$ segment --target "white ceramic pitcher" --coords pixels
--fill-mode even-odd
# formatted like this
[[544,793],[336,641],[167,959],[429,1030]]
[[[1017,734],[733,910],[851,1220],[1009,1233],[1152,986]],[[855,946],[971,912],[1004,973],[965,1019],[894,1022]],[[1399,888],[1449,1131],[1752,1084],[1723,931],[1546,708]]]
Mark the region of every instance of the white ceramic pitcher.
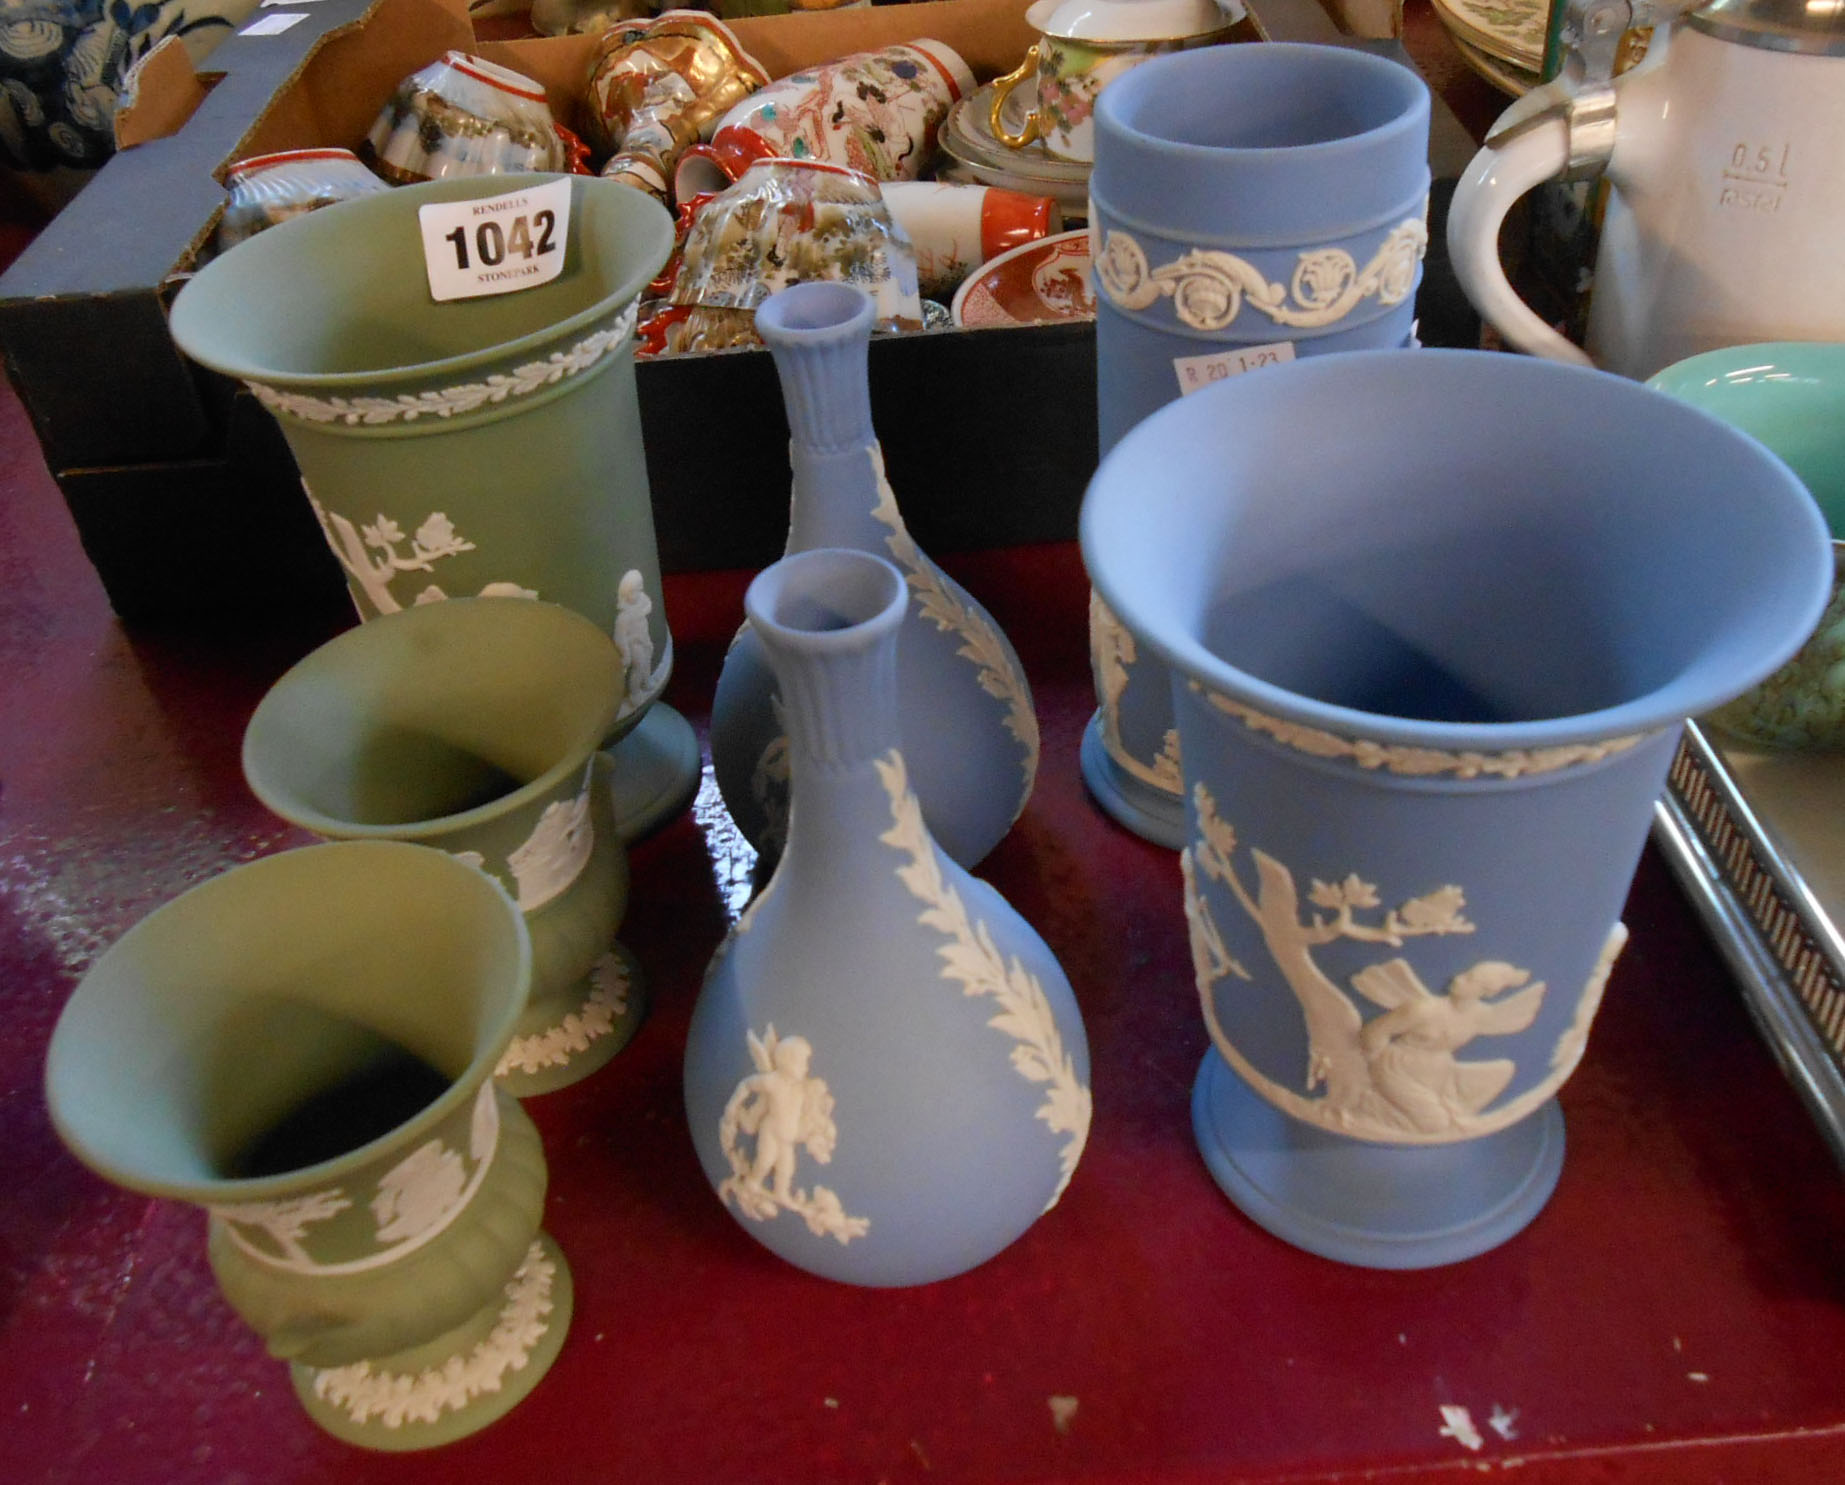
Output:
[[[1758,340],[1845,340],[1845,0],[1715,0],[1692,9],[1671,0],[1570,0],[1562,36],[1568,52],[1561,76],[1523,98],[1498,120],[1456,191],[1449,219],[1449,248],[1460,283],[1481,314],[1520,350],[1642,377],[1704,349]],[[1585,353],[1543,322],[1513,290],[1499,259],[1497,236],[1508,209],[1519,196],[1551,177],[1581,178],[1604,171],[1612,184],[1594,274]],[[1631,72],[1612,78],[1615,49],[1625,31],[1655,25],[1647,56]]]

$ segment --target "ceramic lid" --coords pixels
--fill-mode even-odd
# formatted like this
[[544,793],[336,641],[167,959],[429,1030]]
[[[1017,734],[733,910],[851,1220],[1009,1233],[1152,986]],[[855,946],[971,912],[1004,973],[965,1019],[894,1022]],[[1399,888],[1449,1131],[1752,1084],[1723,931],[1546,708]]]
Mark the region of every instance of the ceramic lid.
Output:
[[1845,56],[1845,0],[1714,0],[1691,13],[1686,22],[1690,27],[1718,38],[1757,48],[1829,56]]
[[[1245,14],[1238,0],[1111,0],[1061,0],[1042,23],[1045,34],[1054,38],[1098,42],[1128,42],[1190,37],[1225,29]],[[1044,14],[1039,6],[1034,6],[1031,15]]]

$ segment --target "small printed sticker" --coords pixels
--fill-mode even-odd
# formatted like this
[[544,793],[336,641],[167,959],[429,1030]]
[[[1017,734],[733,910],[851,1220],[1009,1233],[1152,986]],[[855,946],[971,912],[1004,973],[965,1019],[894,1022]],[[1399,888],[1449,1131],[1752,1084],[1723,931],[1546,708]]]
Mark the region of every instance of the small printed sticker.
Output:
[[1283,364],[1296,359],[1293,342],[1284,341],[1256,346],[1244,346],[1204,355],[1176,358],[1173,363],[1182,396],[1190,394],[1208,385],[1264,367]]
[[262,16],[237,34],[246,37],[275,35],[282,33],[308,18],[307,12],[277,12]]
[[546,283],[560,275],[564,263],[572,188],[568,179],[563,179],[496,197],[424,205],[418,211],[431,296],[440,301],[502,294]]

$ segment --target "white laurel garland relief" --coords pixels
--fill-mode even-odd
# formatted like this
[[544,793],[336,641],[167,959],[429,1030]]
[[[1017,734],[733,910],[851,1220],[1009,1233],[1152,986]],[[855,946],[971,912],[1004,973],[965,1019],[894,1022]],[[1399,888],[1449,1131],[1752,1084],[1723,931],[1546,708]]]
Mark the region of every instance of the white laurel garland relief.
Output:
[[567,1065],[574,1056],[587,1050],[594,1042],[612,1033],[629,1008],[630,974],[624,958],[611,952],[598,959],[589,972],[592,987],[579,1008],[568,1013],[560,1023],[536,1034],[514,1037],[496,1066],[495,1077],[503,1078],[513,1074],[532,1074]]
[[[470,1124],[469,1149],[465,1157],[438,1137],[427,1140],[381,1175],[368,1204],[374,1218],[374,1250],[357,1259],[324,1263],[309,1251],[310,1229],[355,1206],[355,1198],[337,1185],[283,1201],[209,1205],[206,1210],[224,1223],[226,1236],[246,1255],[268,1266],[305,1274],[333,1275],[363,1272],[394,1262],[425,1245],[452,1224],[480,1188],[497,1147],[501,1120],[491,1079],[476,1094]],[[272,1247],[258,1247],[246,1228],[262,1233]]]
[[325,397],[272,387],[257,381],[245,382],[258,399],[273,412],[312,423],[377,426],[426,418],[446,419],[526,396],[587,370],[619,347],[631,334],[639,305],[631,305],[608,327],[563,350],[505,373],[493,373],[483,380],[423,392],[391,396]]
[[959,981],[966,997],[991,997],[1000,1009],[986,1024],[1014,1038],[1011,1065],[1027,1082],[1046,1085],[1045,1101],[1035,1115],[1054,1133],[1069,1136],[1060,1152],[1060,1179],[1044,1209],[1054,1207],[1070,1181],[1085,1145],[1092,1113],[1091,1090],[1079,1081],[1041,985],[1016,956],[1007,963],[984,922],[971,918],[959,894],[942,875],[940,859],[925,826],[919,801],[908,787],[903,756],[895,749],[873,763],[891,802],[893,824],[879,839],[910,858],[896,873],[911,895],[924,905],[917,921],[941,933],[947,941],[938,951],[944,978]]
[[1236,321],[1244,303],[1282,326],[1316,329],[1339,321],[1369,297],[1389,306],[1404,301],[1414,289],[1415,269],[1427,249],[1426,221],[1413,217],[1396,226],[1363,268],[1342,248],[1319,248],[1300,253],[1289,284],[1272,283],[1249,261],[1222,250],[1193,249],[1159,268],[1151,268],[1143,248],[1131,233],[1118,229],[1107,231],[1095,276],[1112,301],[1126,310],[1141,310],[1169,295],[1179,322],[1199,331],[1219,331]]
[[[1489,1112],[1518,1070],[1513,1059],[1466,1060],[1455,1055],[1479,1037],[1517,1034],[1533,1025],[1548,989],[1525,970],[1503,961],[1482,960],[1452,978],[1442,994],[1431,990],[1403,956],[1364,966],[1349,977],[1353,989],[1381,1013],[1365,1019],[1356,1003],[1313,961],[1313,949],[1341,939],[1399,948],[1413,936],[1473,934],[1461,887],[1446,885],[1367,921],[1357,916],[1382,906],[1375,886],[1352,873],[1339,883],[1313,881],[1307,898],[1319,912],[1305,913],[1290,869],[1258,848],[1250,848],[1258,879],[1253,889],[1242,881],[1234,862],[1239,843],[1233,827],[1219,817],[1207,787],[1193,786],[1198,835],[1181,855],[1191,950],[1204,1018],[1216,1048],[1244,1080],[1276,1107],[1319,1127],[1364,1139],[1428,1145],[1476,1137],[1511,1126],[1552,1096],[1582,1057],[1591,1021],[1627,932],[1617,921],[1579,998],[1576,1014],[1553,1048],[1544,1080]],[[1200,876],[1222,884],[1255,925],[1306,1021],[1309,1047],[1302,1088],[1288,1088],[1257,1069],[1229,1039],[1216,1013],[1214,991],[1226,975],[1246,980],[1252,976],[1229,952],[1200,887]]]
[[940,632],[957,634],[963,642],[956,653],[976,665],[981,690],[1007,706],[1005,726],[1023,750],[1023,787],[1018,804],[1021,812],[1031,791],[1040,757],[1040,731],[1031,698],[1008,652],[1005,640],[983,615],[958,601],[914,542],[905,527],[887,476],[880,446],[874,443],[869,449],[878,500],[871,514],[890,532],[885,542],[915,595],[922,616]]
[[314,1371],[312,1385],[315,1396],[344,1412],[356,1424],[376,1421],[388,1429],[437,1422],[446,1411],[458,1411],[479,1397],[499,1392],[508,1374],[522,1370],[551,1324],[556,1266],[545,1254],[541,1244],[534,1241],[504,1289],[500,1312],[490,1333],[470,1350],[418,1373],[380,1371],[368,1361]]
[[1132,754],[1120,736],[1120,702],[1129,682],[1129,669],[1138,659],[1137,641],[1092,588],[1089,609],[1090,652],[1094,681],[1100,704],[1101,738],[1105,751],[1118,767],[1139,781],[1177,797],[1183,791],[1177,727],[1167,729],[1160,752],[1149,764]]
[[[781,1037],[770,1023],[761,1038],[746,1028],[746,1039],[755,1071],[742,1079],[729,1097],[719,1121],[719,1142],[732,1172],[717,1188],[721,1201],[734,1201],[741,1215],[753,1221],[769,1220],[785,1210],[797,1213],[816,1236],[830,1236],[843,1245],[869,1232],[869,1219],[847,1215],[838,1194],[817,1183],[804,1192],[795,1186],[796,1169],[803,1150],[819,1164],[830,1164],[837,1140],[833,1098],[824,1080],[809,1074],[814,1048],[800,1035]],[[743,1136],[753,1138],[753,1148],[745,1153]]]
[[1364,738],[1347,739],[1331,732],[1275,718],[1224,695],[1206,690],[1197,681],[1190,681],[1191,691],[1203,693],[1213,707],[1290,748],[1316,757],[1349,760],[1361,768],[1414,777],[1450,775],[1463,780],[1485,777],[1516,779],[1599,762],[1633,748],[1654,734],[1632,734],[1591,743],[1491,752],[1472,750],[1449,751],[1408,745],[1388,744]]

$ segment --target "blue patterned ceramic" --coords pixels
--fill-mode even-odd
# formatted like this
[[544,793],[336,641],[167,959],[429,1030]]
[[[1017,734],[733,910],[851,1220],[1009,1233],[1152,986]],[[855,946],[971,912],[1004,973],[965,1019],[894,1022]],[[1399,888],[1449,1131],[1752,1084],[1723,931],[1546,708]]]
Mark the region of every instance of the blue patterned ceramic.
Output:
[[21,170],[41,171],[63,166],[91,169],[102,164],[114,151],[113,119],[123,86],[133,65],[170,35],[179,38],[196,65],[256,8],[256,0],[162,0],[138,4],[125,0],[12,0],[0,14],[0,162]]
[[[866,358],[874,304],[859,287],[840,283],[814,282],[789,287],[765,300],[756,315],[757,330],[775,357],[790,420],[793,475],[789,553],[820,547],[849,547],[886,556],[903,570],[909,595],[898,648],[901,731],[910,776],[935,839],[955,862],[971,867],[998,843],[1023,809],[1035,779],[1040,737],[1029,687],[1010,642],[982,606],[920,551],[904,525],[871,421]],[[773,854],[785,832],[788,770],[775,675],[758,639],[745,627],[727,655],[714,700],[711,728],[713,768],[727,806],[750,843]]]
[[[1132,425],[1182,394],[1311,353],[1408,345],[1427,232],[1429,96],[1426,85],[1405,66],[1344,47],[1271,43],[1212,47],[1155,58],[1110,86],[1097,100],[1091,229],[1096,289],[1099,444],[1105,454]],[[1184,834],[1166,677],[1102,604],[1091,615],[1099,710],[1083,741],[1083,772],[1096,798],[1123,824],[1152,840],[1177,847]]]
[[900,639],[909,605],[903,574],[878,556],[821,548],[787,557],[752,583],[745,602],[753,632],[776,675],[787,729],[793,806],[786,846],[774,875],[714,957],[688,1032],[685,1101],[699,1160],[721,1199],[753,1237],[790,1262],[826,1277],[866,1285],[914,1285],[962,1272],[999,1253],[1060,1198],[1084,1146],[1090,1118],[1087,1041],[1069,984],[1045,944],[994,890],[957,867],[930,837],[899,722]]
[[1618,919],[1683,720],[1745,690],[1793,653],[1818,616],[1832,581],[1829,540],[1817,507],[1781,463],[1718,421],[1611,375],[1494,353],[1416,350],[1321,356],[1225,383],[1155,414],[1121,441],[1096,472],[1081,518],[1083,554],[1101,596],[1171,669],[1189,821],[1185,900],[1201,1003],[1212,1040],[1194,1093],[1195,1132],[1214,1177],[1246,1214],[1298,1246],[1355,1264],[1418,1268],[1480,1253],[1514,1234],[1540,1210],[1560,1172],[1563,1129],[1554,1094],[1576,1064],[1625,932]]

